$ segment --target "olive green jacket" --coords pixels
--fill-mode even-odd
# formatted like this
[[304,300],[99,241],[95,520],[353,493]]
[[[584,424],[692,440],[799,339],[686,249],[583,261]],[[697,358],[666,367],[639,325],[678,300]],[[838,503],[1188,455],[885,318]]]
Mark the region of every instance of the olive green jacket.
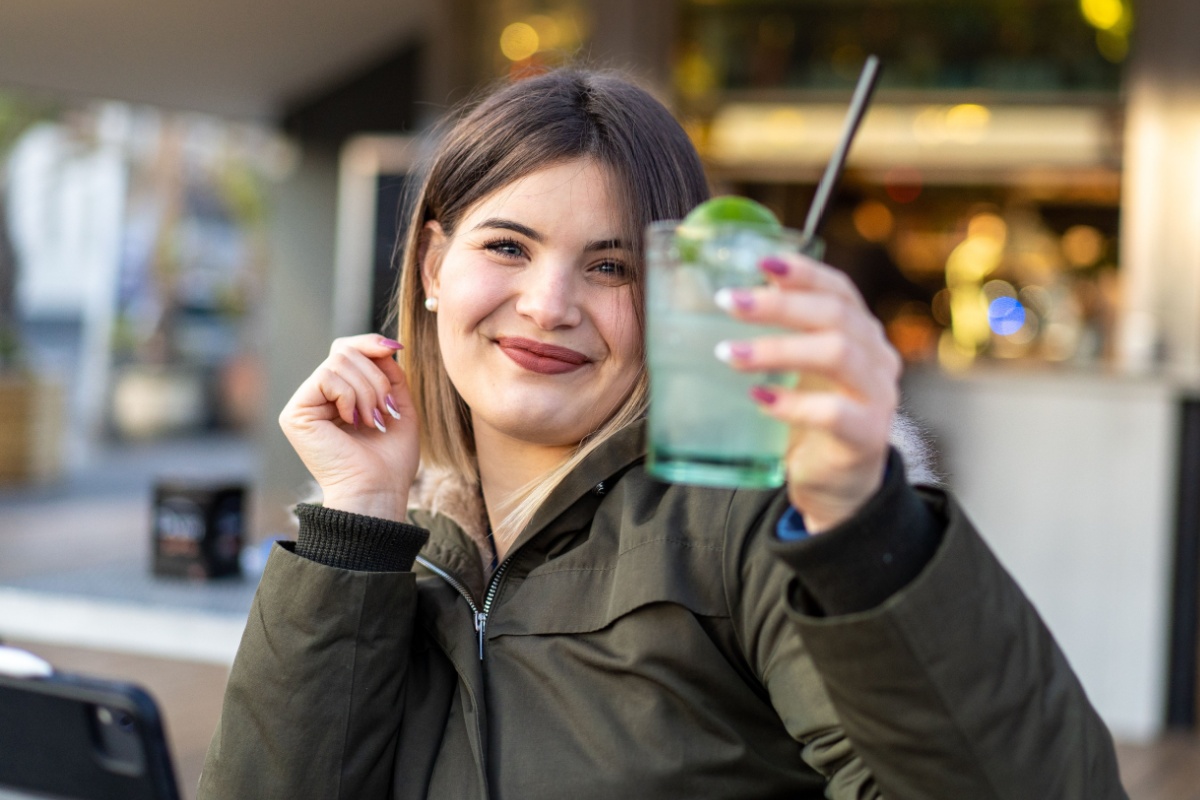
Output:
[[[917,577],[876,608],[848,615],[822,616],[796,574],[808,542],[782,543],[773,534],[787,501],[782,492],[712,490],[656,482],[641,469],[641,429],[636,427],[603,446],[553,494],[487,585],[476,542],[446,516],[414,511],[413,522],[430,532],[415,571],[366,572],[326,566],[278,546],[271,556],[252,609],[200,784],[201,800],[258,798],[607,800],[819,798],[1123,799],[1110,737],[1046,628],[951,499],[931,490],[891,489],[913,500],[888,505],[903,526],[915,505],[944,525],[936,551]],[[344,514],[349,536],[369,521]]]

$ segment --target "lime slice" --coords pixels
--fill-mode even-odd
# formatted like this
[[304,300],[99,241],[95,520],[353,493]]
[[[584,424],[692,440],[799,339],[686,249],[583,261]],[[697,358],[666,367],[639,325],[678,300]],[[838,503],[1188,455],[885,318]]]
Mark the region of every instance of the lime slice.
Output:
[[747,198],[736,196],[719,196],[703,202],[695,207],[685,218],[677,230],[676,243],[681,260],[685,262],[695,262],[701,253],[702,243],[716,235],[719,230],[742,228],[773,234],[782,229],[780,222],[766,206]]
[[683,226],[691,228],[700,228],[722,225],[743,226],[776,230],[782,227],[775,215],[765,206],[747,198],[736,196],[719,196],[703,202],[695,207],[683,220]]

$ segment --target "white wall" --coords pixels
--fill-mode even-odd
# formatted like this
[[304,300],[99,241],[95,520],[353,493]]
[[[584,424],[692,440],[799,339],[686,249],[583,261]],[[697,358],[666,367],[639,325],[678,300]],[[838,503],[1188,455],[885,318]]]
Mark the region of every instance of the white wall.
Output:
[[1029,595],[1063,648],[1098,711],[1118,737],[1138,739],[1152,736],[1164,726],[1177,449],[1177,391],[1164,383],[1052,372],[1034,374],[1002,370],[955,378],[920,371],[906,378],[905,405],[935,436],[948,483],[995,552]]

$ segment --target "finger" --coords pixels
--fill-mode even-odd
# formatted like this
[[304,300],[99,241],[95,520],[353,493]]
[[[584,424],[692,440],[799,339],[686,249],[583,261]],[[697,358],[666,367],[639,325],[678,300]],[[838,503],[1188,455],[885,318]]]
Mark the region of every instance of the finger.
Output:
[[394,361],[390,361],[390,367],[384,365],[384,371],[390,383],[390,390],[384,399],[385,403],[385,410],[395,419],[416,419],[416,411],[405,372]]
[[371,360],[382,373],[390,384],[395,384],[406,383],[403,377],[403,370],[393,355],[380,358],[372,358]]
[[743,321],[798,330],[838,329],[851,331],[856,337],[865,341],[883,332],[882,325],[867,309],[839,294],[801,290],[781,290],[773,287],[752,289],[722,289],[715,295],[715,303],[735,317]]
[[886,449],[887,435],[890,423],[890,415],[871,405],[857,401],[843,393],[830,391],[794,390],[764,386],[755,388],[751,395],[764,412],[795,429],[822,431],[849,445],[851,452],[874,455],[875,450]]
[[383,416],[388,411],[386,405],[391,389],[391,383],[377,365],[362,353],[354,350],[342,350],[331,355],[324,364],[323,370],[335,374],[352,387],[355,394],[355,405],[362,421],[375,427],[382,432],[386,432],[386,423]]
[[282,412],[279,420],[285,428],[303,425],[310,422],[340,420],[348,425],[355,425],[357,412],[357,395],[353,386],[336,373],[320,368],[304,382]]
[[760,263],[760,269],[764,272],[771,283],[781,288],[833,294],[841,297],[863,308],[867,308],[861,294],[853,282],[845,272],[803,254],[782,254],[765,257]]
[[330,348],[330,354],[350,350],[359,351],[371,358],[389,358],[403,348],[402,344],[390,338],[377,334],[362,334],[357,336],[341,337],[334,340]]
[[364,419],[376,424],[374,410],[379,409],[381,416],[399,420],[402,416],[401,408],[407,406],[411,412],[411,403],[406,376],[392,355],[371,358],[367,353],[352,346],[338,346],[326,361],[340,371],[358,370],[370,383],[375,399],[362,411]]
[[789,335],[760,337],[751,341],[723,342],[717,345],[715,356],[740,372],[781,372],[820,376],[857,397],[888,403],[895,402],[902,363],[897,353],[885,342],[865,346],[842,331],[833,330]]
[[399,343],[385,337],[372,334],[353,337],[345,337],[335,340],[330,349],[330,357],[337,356],[357,360],[360,356],[367,359],[383,372],[390,384],[398,381],[401,370],[395,358],[396,353],[403,347]]
[[[374,334],[337,339],[331,347],[331,355],[341,355],[351,362],[362,363],[358,356],[365,356],[382,374],[382,379],[362,364],[363,371],[373,382],[378,396],[382,398],[379,407],[386,415],[398,420],[402,415],[401,409],[405,406],[412,407],[408,393],[408,381],[396,358],[397,353],[404,346],[393,339]],[[369,417],[373,421],[373,409]]]

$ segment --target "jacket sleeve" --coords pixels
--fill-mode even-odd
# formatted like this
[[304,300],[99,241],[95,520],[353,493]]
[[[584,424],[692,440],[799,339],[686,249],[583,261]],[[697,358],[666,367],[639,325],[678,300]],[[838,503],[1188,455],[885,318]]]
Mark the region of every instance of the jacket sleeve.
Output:
[[765,540],[788,505],[782,493],[768,506],[735,500],[730,508],[724,570],[732,621],[746,662],[764,688],[789,735],[801,745],[800,757],[827,781],[826,796],[832,800],[877,800],[883,796],[872,773],[849,739],[808,647],[783,601],[793,572],[767,549]]
[[[416,604],[416,576],[408,569],[427,534],[410,526],[396,526],[393,551],[381,560],[406,571],[363,571],[325,564],[296,554],[290,542],[274,547],[254,600],[226,690],[221,719],[207,754],[198,792],[200,800],[227,800],[231,798],[340,798],[369,800],[389,797]],[[376,522],[350,515],[302,511],[300,541],[319,557],[311,542],[333,540],[338,526],[376,539],[383,533]]]
[[[900,469],[880,492],[894,492],[894,502],[876,503],[844,527],[816,536],[863,536],[863,529],[878,528],[882,540],[898,541],[889,526],[924,524],[910,516],[915,501],[930,515],[938,531],[931,555],[911,579],[871,607],[847,613],[830,613],[821,598],[842,608],[874,593],[867,587],[836,587],[839,551],[862,562],[862,548],[843,548],[813,541],[779,542],[772,533],[781,512],[773,508],[750,525],[752,540],[743,544],[743,574],[749,599],[742,621],[747,641],[755,644],[761,678],[789,731],[804,744],[804,757],[831,780],[830,797],[882,797],[892,800],[969,797],[973,800],[1022,800],[1032,797],[1090,800],[1127,798],[1119,779],[1112,739],[1042,620],[951,498],[940,493],[909,488]],[[845,572],[859,580],[888,581],[890,567],[873,576],[850,561]],[[781,581],[763,562],[762,549],[770,550],[786,575]],[[811,705],[815,690],[805,688],[813,671],[820,676],[822,704]],[[891,550],[862,541],[869,553],[888,554]]]

